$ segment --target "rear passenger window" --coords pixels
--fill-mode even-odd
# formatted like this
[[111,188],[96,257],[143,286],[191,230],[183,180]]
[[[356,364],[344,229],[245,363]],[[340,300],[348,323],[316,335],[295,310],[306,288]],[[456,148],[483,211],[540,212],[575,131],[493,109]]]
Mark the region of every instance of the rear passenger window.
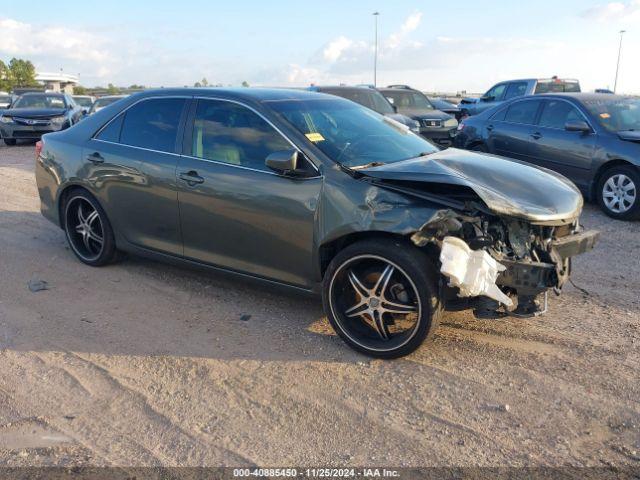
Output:
[[584,119],[576,109],[576,108],[564,101],[553,100],[546,102],[540,118],[539,125],[547,128],[564,129],[567,122],[572,121],[583,121]]
[[232,102],[200,100],[198,104],[194,121],[192,147],[192,155],[199,158],[261,170],[270,171],[265,164],[266,157],[271,153],[294,148],[278,132],[261,117],[247,108]]
[[510,105],[506,113],[505,118],[506,122],[522,124],[534,124],[536,115],[540,102],[541,101],[518,101]]
[[165,152],[174,152],[176,143],[177,131],[185,101],[185,99],[168,98],[164,99],[156,99],[144,100],[127,110],[125,114],[120,137],[120,143],[133,146]]
[[123,121],[125,115],[120,115],[110,122],[96,137],[97,139],[110,142],[116,143],[120,143],[120,134]]
[[515,83],[511,83],[508,87],[505,95],[504,100],[507,100],[525,95],[527,87],[527,82],[517,82]]

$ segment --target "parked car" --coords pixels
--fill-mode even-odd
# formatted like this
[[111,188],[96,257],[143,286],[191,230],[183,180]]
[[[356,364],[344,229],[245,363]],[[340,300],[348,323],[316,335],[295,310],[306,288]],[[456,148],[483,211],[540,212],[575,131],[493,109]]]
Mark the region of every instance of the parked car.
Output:
[[404,85],[393,85],[386,88],[378,89],[400,113],[420,122],[420,134],[424,137],[436,144],[445,148],[451,146],[452,140],[455,135],[458,124],[457,120],[452,116],[440,111],[435,108],[426,95],[419,91]]
[[80,106],[85,114],[88,114],[95,101],[95,97],[87,95],[75,95],[72,97],[76,103]]
[[420,133],[420,123],[404,115],[397,113],[397,109],[391,105],[387,99],[377,90],[368,86],[359,86],[355,87],[343,86],[312,86],[309,90],[338,96],[355,102],[394,120],[406,126],[415,133]]
[[36,148],[36,178],[43,216],[63,228],[72,252],[86,265],[99,266],[113,261],[118,250],[195,264],[266,280],[305,291],[322,292],[325,310],[336,332],[353,348],[375,357],[397,357],[413,351],[435,330],[444,308],[466,301],[479,315],[535,315],[541,311],[536,298],[551,288],[559,288],[569,279],[569,258],[593,247],[598,232],[582,232],[578,224],[583,200],[575,186],[562,176],[502,159],[454,149],[442,151],[421,137],[391,124],[381,115],[345,99],[313,92],[278,89],[178,89],[151,90],[136,94],[93,115],[67,131],[45,135]]
[[9,107],[12,101],[12,99],[11,95],[5,92],[0,92],[0,109],[5,109]]
[[549,79],[528,79],[512,80],[498,83],[492,87],[480,98],[463,98],[459,106],[463,117],[475,115],[511,99],[518,97],[537,94],[571,92],[581,92],[578,80],[572,79],[561,79],[555,76]]
[[0,133],[5,145],[15,145],[18,139],[37,139],[46,133],[67,129],[82,119],[83,115],[81,108],[77,105],[69,95],[54,93],[24,93],[10,107],[0,114]]
[[461,121],[462,113],[458,105],[437,97],[428,97],[431,103],[436,109],[455,117],[457,121]]
[[93,103],[88,113],[89,115],[93,114],[123,98],[127,98],[127,95],[112,95],[108,96],[98,97]]
[[640,218],[640,204],[638,188],[640,188],[640,99],[608,94],[577,93],[573,94],[549,94],[533,97],[519,98],[505,103],[501,106],[465,120],[461,123],[455,142],[456,146],[477,151],[488,152],[524,161],[559,172],[574,182],[587,198],[597,201],[605,213],[612,217],[625,220]]

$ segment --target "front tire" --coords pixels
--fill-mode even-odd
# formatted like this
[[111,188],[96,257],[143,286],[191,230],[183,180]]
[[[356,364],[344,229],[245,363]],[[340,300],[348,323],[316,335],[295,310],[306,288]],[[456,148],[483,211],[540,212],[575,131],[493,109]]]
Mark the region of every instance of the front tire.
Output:
[[439,294],[437,270],[421,250],[400,240],[384,239],[362,241],[352,244],[337,254],[328,267],[323,280],[323,304],[329,320],[336,333],[352,348],[369,356],[381,358],[395,358],[407,355],[415,350],[428,338],[432,336],[438,325],[442,314],[442,306]]
[[17,140],[15,139],[3,139],[4,143],[8,146],[15,146],[17,142]]
[[604,172],[598,183],[597,190],[597,194],[598,202],[602,210],[610,217],[621,220],[631,220],[640,218],[640,193],[638,190],[640,187],[640,174],[637,169],[631,166],[622,165],[613,167]]
[[103,266],[114,261],[117,254],[114,234],[106,214],[95,198],[85,190],[76,190],[71,193],[65,202],[63,210],[64,214],[64,228],[70,248],[80,261],[91,266]]

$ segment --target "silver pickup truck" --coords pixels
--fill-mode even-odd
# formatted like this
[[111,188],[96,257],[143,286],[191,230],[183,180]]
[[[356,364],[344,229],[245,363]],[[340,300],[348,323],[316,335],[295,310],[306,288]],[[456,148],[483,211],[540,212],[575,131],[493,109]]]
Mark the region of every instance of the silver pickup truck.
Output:
[[513,80],[501,82],[495,85],[491,88],[480,98],[463,98],[459,105],[462,117],[473,116],[510,99],[521,96],[548,93],[575,92],[581,92],[578,80],[572,79],[561,79],[556,76],[549,79],[527,79]]

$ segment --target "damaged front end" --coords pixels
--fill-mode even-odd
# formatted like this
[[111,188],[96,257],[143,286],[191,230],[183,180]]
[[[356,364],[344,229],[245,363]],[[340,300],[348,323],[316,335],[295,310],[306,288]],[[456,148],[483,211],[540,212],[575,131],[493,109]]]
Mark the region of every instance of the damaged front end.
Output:
[[[472,308],[476,316],[484,318],[494,318],[507,315],[526,317],[538,315],[546,311],[546,295],[550,289],[559,294],[563,286],[569,279],[572,257],[592,249],[599,238],[599,231],[582,231],[577,220],[567,223],[562,221],[538,223],[476,211],[474,215],[461,214],[449,209],[440,211],[412,235],[411,239],[418,247],[432,243],[440,248],[441,273],[449,280],[443,291],[445,299],[451,307]],[[542,293],[544,301],[539,301]]]
[[572,257],[592,249],[599,237],[599,232],[582,230],[578,220],[583,204],[582,195],[572,182],[555,172],[497,156],[449,149],[428,156],[361,170],[362,179],[381,188],[403,194],[435,207],[435,213],[411,234],[411,240],[419,247],[435,246],[439,257],[442,274],[448,281],[442,294],[449,308],[473,308],[477,316],[490,317],[505,315],[531,316],[544,312],[546,301],[540,306],[539,297],[552,289],[558,294],[569,278]]

